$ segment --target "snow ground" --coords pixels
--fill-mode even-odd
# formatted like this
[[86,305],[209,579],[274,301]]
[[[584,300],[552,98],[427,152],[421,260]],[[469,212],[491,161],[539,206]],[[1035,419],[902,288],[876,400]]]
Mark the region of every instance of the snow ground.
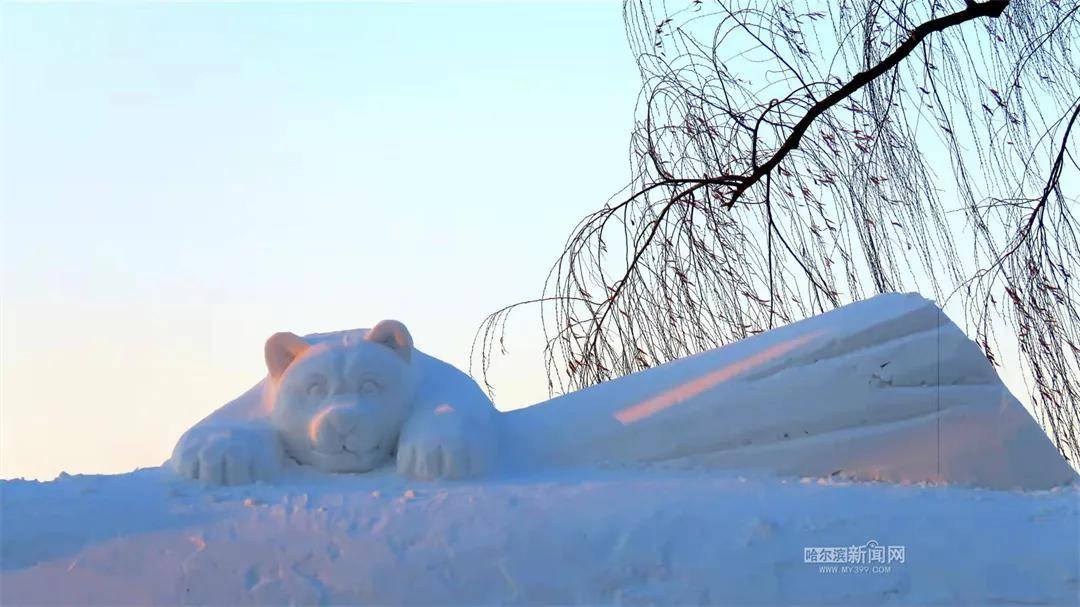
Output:
[[[1032,492],[1002,491],[943,486],[854,483],[836,479],[794,479],[653,465],[619,469],[594,468],[500,477],[479,482],[415,483],[386,470],[363,475],[333,475],[295,468],[277,483],[205,489],[157,467],[116,476],[62,476],[53,482],[5,481],[0,486],[0,601],[5,605],[51,603],[110,604],[492,604],[880,604],[1077,604],[1080,590],[1080,487]],[[805,547],[862,546],[871,541],[905,547],[905,561],[889,563],[889,571],[823,572],[803,559]]]

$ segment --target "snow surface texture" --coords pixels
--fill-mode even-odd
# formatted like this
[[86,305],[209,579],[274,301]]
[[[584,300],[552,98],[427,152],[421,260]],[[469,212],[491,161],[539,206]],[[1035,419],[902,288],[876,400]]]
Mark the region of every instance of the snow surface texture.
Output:
[[[474,476],[481,472],[517,472],[550,468],[624,464],[688,458],[721,469],[759,469],[790,475],[817,476],[839,474],[865,480],[932,481],[997,488],[1043,489],[1075,481],[1076,475],[1016,399],[1010,394],[978,347],[931,302],[915,294],[890,294],[863,301],[723,347],[493,418],[491,402],[465,373],[418,351],[409,370],[420,374],[417,404],[398,446],[398,469],[415,478]],[[295,458],[324,470],[370,470],[374,463],[343,469],[303,455],[318,435],[315,424],[333,401],[320,392],[320,407],[292,404],[282,396],[294,388],[278,390],[269,343],[270,377],[193,428],[178,444],[172,463],[182,474],[228,485],[273,475],[245,471],[280,470],[281,464],[265,439],[274,434],[252,430],[269,419],[286,440]],[[310,336],[304,339],[343,356],[358,347],[379,349],[359,330]],[[307,386],[310,373],[330,375],[334,360],[303,355],[284,376],[281,386]],[[401,421],[381,425],[370,440],[353,445],[353,450],[366,451],[371,443],[394,444]],[[386,380],[398,370],[381,370],[372,362],[351,365],[346,375]],[[246,457],[231,478],[226,454],[230,444]],[[302,411],[292,429],[277,413],[281,409]],[[375,412],[389,406],[385,400],[373,403]]]
[[[349,476],[296,467],[273,483],[204,489],[161,468],[114,476],[69,476],[52,482],[4,481],[0,494],[4,530],[0,542],[0,604],[44,604],[432,604],[455,605],[498,604],[945,604],[950,605],[1047,604],[1076,605],[1080,586],[1080,492],[1074,487],[1035,492],[850,482],[833,479],[780,479],[770,475],[742,476],[708,469],[666,470],[644,465],[634,470],[578,470],[481,480],[416,482],[388,470]],[[863,564],[844,572],[805,562],[804,548],[863,546],[871,542],[905,547],[905,559],[876,571]]]

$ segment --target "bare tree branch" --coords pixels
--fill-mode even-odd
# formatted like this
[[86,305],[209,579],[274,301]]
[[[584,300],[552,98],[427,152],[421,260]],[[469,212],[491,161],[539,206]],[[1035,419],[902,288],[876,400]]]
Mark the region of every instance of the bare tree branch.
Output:
[[[1080,320],[1075,199],[1066,192],[1078,170],[1073,146],[1080,107],[1080,1],[1036,0],[849,0],[826,4],[802,0],[720,0],[716,4],[687,0],[682,5],[626,0],[623,19],[643,82],[631,144],[632,179],[623,196],[589,214],[575,227],[547,277],[539,305],[547,345],[544,355],[552,392],[575,389],[715,347],[883,291],[918,290],[946,305],[952,292],[964,312],[963,321],[993,362],[999,345],[994,332],[1007,324],[1015,333],[1038,418],[1066,458],[1080,463]],[[475,351],[485,374],[503,338],[509,307],[495,313],[482,325]]]

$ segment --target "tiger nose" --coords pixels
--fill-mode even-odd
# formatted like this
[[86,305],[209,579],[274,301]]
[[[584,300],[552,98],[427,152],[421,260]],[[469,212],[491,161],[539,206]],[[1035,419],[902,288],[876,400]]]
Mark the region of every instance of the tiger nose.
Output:
[[346,436],[352,433],[358,425],[358,417],[357,412],[354,407],[334,406],[329,413],[326,420],[337,433],[342,436]]
[[322,444],[326,442],[335,442],[342,439],[356,431],[359,426],[359,413],[354,406],[333,405],[319,413],[312,421],[309,430],[311,441],[316,444]]

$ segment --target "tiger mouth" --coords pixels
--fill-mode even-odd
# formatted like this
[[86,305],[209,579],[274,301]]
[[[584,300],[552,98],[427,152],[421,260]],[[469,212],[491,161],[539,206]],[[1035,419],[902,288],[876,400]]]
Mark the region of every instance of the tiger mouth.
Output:
[[379,441],[374,446],[361,450],[350,449],[347,445],[341,444],[338,450],[334,451],[329,451],[318,446],[313,446],[313,451],[318,454],[330,457],[338,456],[346,454],[358,459],[378,455],[382,450],[383,446],[383,442]]

